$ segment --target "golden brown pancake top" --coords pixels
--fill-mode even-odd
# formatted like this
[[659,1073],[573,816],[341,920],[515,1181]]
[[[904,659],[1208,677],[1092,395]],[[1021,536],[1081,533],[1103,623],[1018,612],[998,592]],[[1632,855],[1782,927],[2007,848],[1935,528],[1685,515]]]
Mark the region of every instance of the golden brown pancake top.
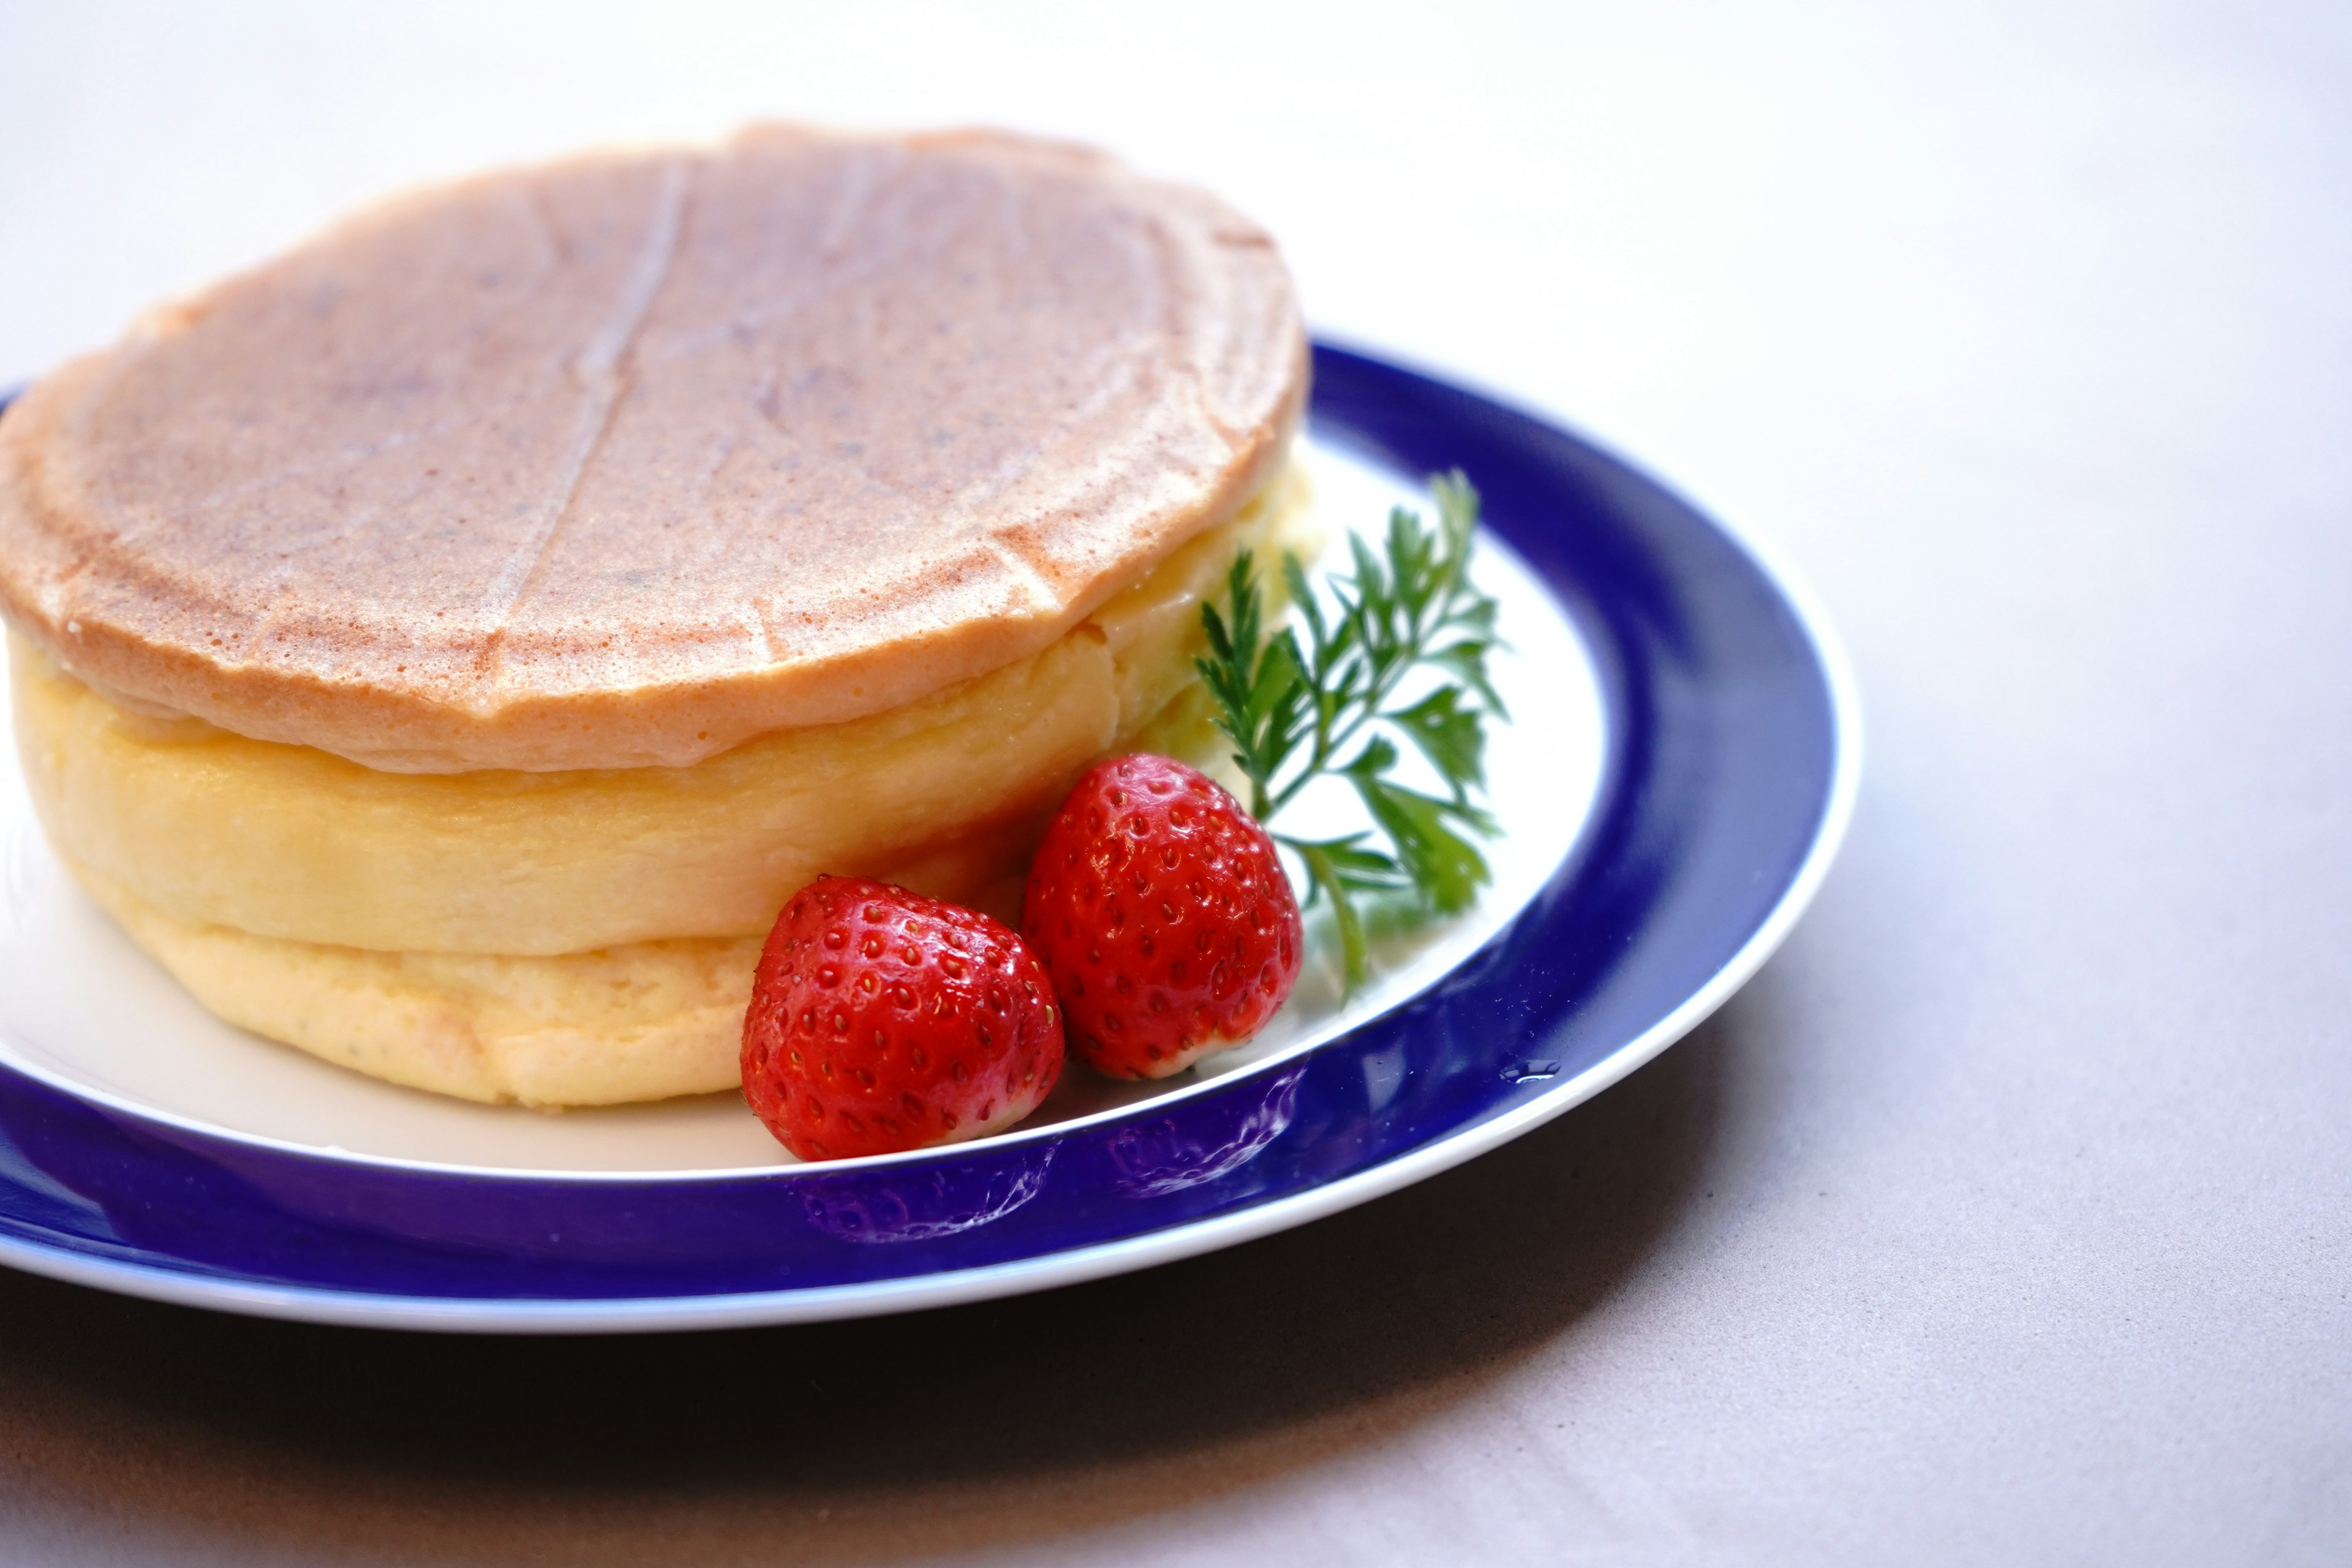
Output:
[[369,209],[279,258],[154,313],[118,346],[59,368],[0,418],[0,607],[16,626],[115,699],[402,771],[684,765],[767,731],[877,712],[1037,651],[1192,536],[1226,519],[1276,464],[1305,394],[1305,343],[1288,277],[1266,235],[1202,192],[1147,180],[1093,152],[987,132],[880,139],[760,127],[719,148],[594,155],[436,188]]

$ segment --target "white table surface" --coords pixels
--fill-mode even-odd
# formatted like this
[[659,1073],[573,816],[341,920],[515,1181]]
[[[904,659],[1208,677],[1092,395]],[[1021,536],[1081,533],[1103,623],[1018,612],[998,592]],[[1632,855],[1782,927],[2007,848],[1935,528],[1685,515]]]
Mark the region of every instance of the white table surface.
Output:
[[0,0],[0,381],[107,339],[146,300],[257,256],[385,185],[589,142],[714,131],[755,113],[877,124],[992,121],[1086,138],[1223,192],[1280,235],[1321,329],[1459,373],[1597,434],[1780,547],[1814,583],[1853,646],[1872,728],[1864,793],[1845,857],[1793,942],[1717,1020],[1619,1089],[1505,1152],[1368,1209],[1225,1255],[1046,1297],[865,1325],[635,1342],[467,1342],[247,1323],[0,1274],[0,1559],[10,1563],[1269,1562],[2343,1563],[2352,1552],[2352,11],[2339,5],[967,5],[135,7]]

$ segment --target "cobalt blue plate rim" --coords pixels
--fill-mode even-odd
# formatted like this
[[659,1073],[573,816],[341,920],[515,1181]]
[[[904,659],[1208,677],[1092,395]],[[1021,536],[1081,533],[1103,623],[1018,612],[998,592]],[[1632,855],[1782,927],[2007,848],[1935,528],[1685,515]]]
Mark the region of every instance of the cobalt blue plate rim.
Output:
[[1812,898],[1841,842],[1860,777],[1858,704],[1842,650],[1808,593],[1764,553],[1630,465],[1561,428],[1443,379],[1335,344],[1317,343],[1312,417],[1318,434],[1410,476],[1462,467],[1482,489],[1488,522],[1565,604],[1600,667],[1611,749],[1600,801],[1580,845],[1523,912],[1470,960],[1413,999],[1323,1045],[1105,1120],[853,1166],[624,1179],[488,1173],[331,1158],[152,1117],[0,1067],[0,1264],[131,1295],[259,1315],[381,1327],[500,1332],[625,1331],[782,1322],[909,1310],[1076,1282],[1230,1246],[1354,1205],[1452,1167],[1557,1116],[1646,1062],[1712,1012],[1778,947]]

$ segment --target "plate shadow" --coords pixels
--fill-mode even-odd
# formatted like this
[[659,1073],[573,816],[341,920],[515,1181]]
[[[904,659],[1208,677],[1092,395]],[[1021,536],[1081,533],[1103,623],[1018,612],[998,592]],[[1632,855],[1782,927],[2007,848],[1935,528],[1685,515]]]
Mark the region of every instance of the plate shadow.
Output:
[[1612,1090],[1470,1164],[1347,1214],[1213,1256],[1034,1296],[863,1321],[640,1338],[464,1339],[268,1322],[147,1303],[0,1270],[0,1507],[20,1545],[105,1542],[102,1556],[410,1563],[862,1563],[1032,1542],[1213,1499],[1370,1444],[1461,1399],[1577,1326],[1634,1273],[1682,1215],[1708,1162],[1742,1009],[1732,1008]]

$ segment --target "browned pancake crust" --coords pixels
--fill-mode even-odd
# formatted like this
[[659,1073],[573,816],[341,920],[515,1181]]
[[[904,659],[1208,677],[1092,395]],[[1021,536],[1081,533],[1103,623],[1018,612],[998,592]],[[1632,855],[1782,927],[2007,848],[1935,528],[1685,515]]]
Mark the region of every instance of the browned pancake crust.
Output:
[[1089,151],[985,132],[871,139],[760,127],[720,148],[597,155],[437,188],[366,211],[284,257],[154,315],[120,345],[56,371],[0,420],[0,611],[77,673],[114,697],[401,771],[685,765],[765,731],[878,712],[1037,651],[1192,536],[1230,516],[1276,463],[1305,395],[1305,342],[1288,276],[1266,235],[1200,191],[1149,181]]

